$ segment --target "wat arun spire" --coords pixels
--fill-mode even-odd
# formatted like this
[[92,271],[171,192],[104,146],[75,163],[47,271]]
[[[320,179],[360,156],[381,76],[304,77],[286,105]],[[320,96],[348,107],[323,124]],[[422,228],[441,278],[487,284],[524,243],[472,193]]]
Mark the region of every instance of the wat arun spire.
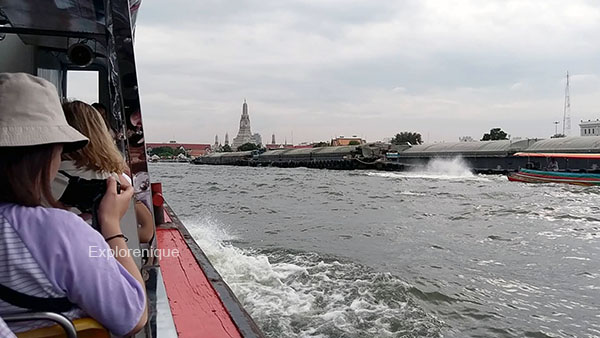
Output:
[[232,149],[236,149],[240,146],[246,143],[255,143],[256,145],[256,140],[251,131],[250,122],[248,111],[248,106],[246,101],[244,98],[244,102],[242,108],[242,114],[240,120],[240,124],[239,131],[237,135],[233,140],[232,145]]

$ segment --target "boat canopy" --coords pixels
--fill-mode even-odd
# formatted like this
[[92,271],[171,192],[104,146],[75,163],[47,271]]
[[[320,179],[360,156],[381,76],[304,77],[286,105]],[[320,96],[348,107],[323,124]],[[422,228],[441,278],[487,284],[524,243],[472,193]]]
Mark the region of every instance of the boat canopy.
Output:
[[535,157],[556,158],[560,158],[581,159],[600,159],[600,153],[546,153],[524,152],[514,153],[514,156],[523,157]]
[[283,154],[290,149],[276,149],[274,150],[267,151],[259,155],[263,158],[272,157],[275,157]]
[[[221,157],[226,157],[224,158],[231,157],[236,157],[241,156],[239,157],[247,156],[251,156],[253,152],[251,151],[245,151],[241,152],[232,152],[214,153],[216,154],[220,154]],[[210,154],[213,155],[215,154]]]
[[286,156],[291,155],[307,155],[314,152],[315,148],[291,148],[284,152],[284,153]]
[[[10,26],[16,29],[27,29],[50,32],[55,36],[70,35],[75,32],[86,34],[92,37],[96,35],[105,36],[105,0],[56,0],[52,1],[44,0],[0,0],[0,25],[10,23]],[[135,19],[142,0],[129,0],[129,7],[132,24],[133,29],[135,26]]]
[[548,139],[537,142],[529,147],[525,151],[531,153],[561,153],[559,152],[568,153],[600,153],[600,136],[586,136],[582,137],[569,137]]
[[456,156],[460,155],[467,156],[481,156],[500,155],[505,156],[518,151],[522,151],[538,141],[537,139],[527,139],[515,141],[509,140],[486,141],[464,142],[456,142],[442,143],[415,145],[402,151],[397,152],[399,157],[416,157],[423,156],[427,157],[436,156]]
[[318,149],[318,153],[322,154],[329,153],[350,153],[356,151],[359,146],[358,145],[354,145],[352,146],[347,146],[327,147],[315,148],[313,149]]

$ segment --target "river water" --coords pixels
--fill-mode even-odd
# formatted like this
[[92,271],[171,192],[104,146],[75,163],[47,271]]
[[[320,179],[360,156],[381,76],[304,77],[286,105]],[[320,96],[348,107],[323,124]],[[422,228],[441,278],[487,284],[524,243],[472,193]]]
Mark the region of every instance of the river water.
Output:
[[410,173],[212,166],[160,163],[151,165],[152,180],[162,181],[166,198],[267,337],[600,337],[600,248],[600,192],[599,188],[558,185],[531,185],[510,182],[503,176],[473,176],[459,160],[434,162],[423,171]]

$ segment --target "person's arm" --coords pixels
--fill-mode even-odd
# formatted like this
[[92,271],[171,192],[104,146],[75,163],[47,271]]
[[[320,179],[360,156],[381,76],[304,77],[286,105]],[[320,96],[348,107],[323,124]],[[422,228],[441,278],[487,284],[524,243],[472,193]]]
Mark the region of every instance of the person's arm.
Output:
[[138,235],[140,243],[146,243],[150,242],[154,235],[154,222],[152,214],[145,204],[140,201],[135,201],[135,211],[137,222],[141,225],[138,229]]
[[[112,176],[107,179],[107,190],[102,200],[98,211],[101,228],[101,232],[104,238],[107,239],[122,233],[120,225],[120,221],[126,212],[128,208],[133,195],[133,187],[126,182],[125,179],[121,179],[121,191],[118,195],[116,181]],[[107,241],[110,248],[116,253],[115,258],[142,286],[145,294],[145,284],[140,272],[129,252],[128,247],[124,239],[120,237],[116,237]],[[148,310],[146,306],[140,320],[128,335],[132,335],[142,329],[147,322],[148,314]]]
[[[138,271],[130,257],[128,257],[130,264],[124,259],[125,264],[121,263],[111,255],[110,248],[102,235],[73,213],[67,211],[40,207],[33,210],[8,215],[23,241],[56,290],[64,291],[69,300],[88,315],[98,321],[115,335],[122,336],[139,330],[146,321],[147,297]],[[125,248],[124,243],[112,244],[113,249],[120,247]]]

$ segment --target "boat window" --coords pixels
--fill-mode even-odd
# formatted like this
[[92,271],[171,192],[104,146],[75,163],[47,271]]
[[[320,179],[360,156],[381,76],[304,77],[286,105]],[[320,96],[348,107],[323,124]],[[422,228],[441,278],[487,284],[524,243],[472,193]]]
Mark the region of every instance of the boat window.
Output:
[[0,72],[24,72],[34,74],[34,52],[33,47],[24,44],[22,40],[15,34],[0,33]]
[[91,104],[99,101],[99,76],[98,71],[76,70],[67,70],[67,90],[66,97],[69,99],[75,99]]

